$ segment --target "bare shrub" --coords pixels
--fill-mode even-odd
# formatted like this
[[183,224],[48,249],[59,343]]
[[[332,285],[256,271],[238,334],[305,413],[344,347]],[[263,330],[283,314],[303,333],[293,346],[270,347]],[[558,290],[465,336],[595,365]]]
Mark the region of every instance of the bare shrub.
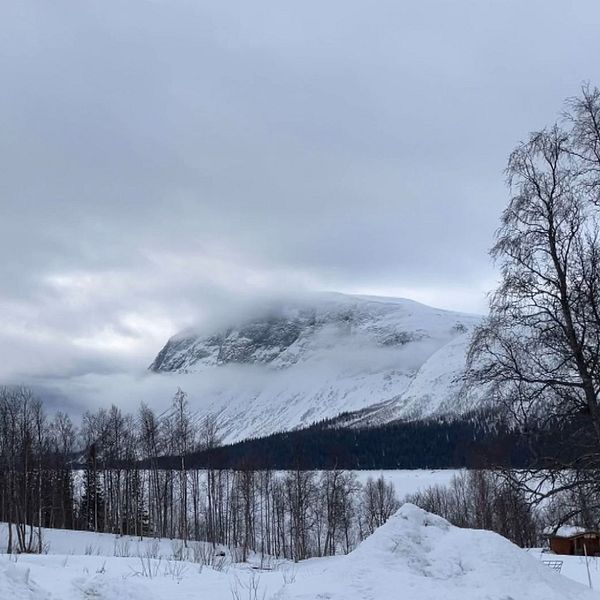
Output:
[[191,542],[190,547],[192,554],[193,561],[201,566],[212,566],[216,556],[216,552],[212,545],[205,542]]
[[133,576],[138,576],[145,577],[149,579],[153,579],[156,578],[159,572],[161,563],[161,559],[156,560],[147,555],[138,555],[139,564],[139,569],[134,569],[130,566],[131,571]]
[[188,559],[188,551],[189,549],[185,546],[183,541],[179,540],[174,540],[171,542],[172,554],[172,559],[176,561],[183,561]]
[[178,560],[172,561],[167,561],[165,565],[164,574],[165,577],[169,577],[178,583],[180,583],[188,569],[188,568],[182,561]]
[[288,564],[282,565],[281,571],[282,577],[285,585],[293,584],[296,580],[298,570],[296,566]]
[[255,572],[253,572],[247,581],[242,581],[236,574],[231,588],[231,592],[233,600],[264,600],[266,595],[266,589],[261,589],[260,580],[261,582],[260,576]]
[[114,542],[114,557],[130,557],[130,544],[129,540],[125,539],[120,539],[116,538]]
[[91,543],[86,545],[84,549],[84,555],[90,556],[91,555],[99,555],[99,547]]
[[154,539],[148,544],[146,544],[146,555],[154,559],[159,558],[160,542],[158,539]]

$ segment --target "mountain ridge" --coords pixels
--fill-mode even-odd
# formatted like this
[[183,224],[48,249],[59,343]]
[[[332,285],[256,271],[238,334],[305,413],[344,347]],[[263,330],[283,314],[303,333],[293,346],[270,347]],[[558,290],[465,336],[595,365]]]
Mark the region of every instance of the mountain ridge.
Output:
[[199,407],[194,388],[188,391],[196,409],[201,413],[218,415],[227,441],[302,427],[347,412],[367,410],[378,423],[403,418],[419,418],[472,408],[472,402],[460,398],[460,381],[470,334],[481,320],[480,316],[434,308],[408,299],[348,295],[328,293],[305,299],[271,304],[234,324],[202,334],[189,330],[176,334],[163,347],[149,368],[157,374],[191,376],[205,383]]

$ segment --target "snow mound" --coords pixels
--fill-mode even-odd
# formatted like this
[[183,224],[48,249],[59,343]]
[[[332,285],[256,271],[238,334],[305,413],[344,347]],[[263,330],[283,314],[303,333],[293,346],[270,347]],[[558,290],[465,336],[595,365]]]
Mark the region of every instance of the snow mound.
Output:
[[93,576],[85,578],[78,578],[73,581],[75,589],[79,590],[84,598],[89,598],[95,600],[154,600],[155,596],[150,591],[143,581],[138,578],[129,579],[106,576],[103,574],[97,574]]
[[[109,555],[116,536],[84,532],[48,531],[56,554],[40,555],[24,554],[15,558],[0,554],[0,600],[232,600],[352,600],[585,600],[600,599],[600,595],[576,582],[556,573],[540,562],[534,554],[518,548],[500,536],[491,532],[456,528],[443,519],[406,503],[392,518],[348,555],[310,559],[293,565],[285,563],[279,568],[263,571],[253,569],[247,564],[232,565],[223,571],[200,567],[196,563],[151,559],[152,577],[143,576],[138,551],[132,548],[131,556],[116,557]],[[564,557],[569,571],[581,581],[587,580],[584,563],[575,563],[583,557]],[[98,553],[82,555],[75,550],[92,542]],[[169,540],[164,540],[162,553],[172,547]],[[596,577],[598,570],[594,563],[592,578]],[[154,539],[139,543],[155,544]]]
[[50,596],[31,580],[29,569],[25,569],[11,563],[6,559],[0,565],[0,598],[8,600],[49,600]]
[[410,504],[405,504],[391,519],[349,555],[333,561],[310,585],[310,594],[306,593],[306,580],[296,586],[289,598],[311,598],[324,597],[333,600],[401,597],[413,600],[536,600],[585,600],[600,597],[588,589],[561,576],[501,536],[488,531],[463,529],[452,526],[445,520]]

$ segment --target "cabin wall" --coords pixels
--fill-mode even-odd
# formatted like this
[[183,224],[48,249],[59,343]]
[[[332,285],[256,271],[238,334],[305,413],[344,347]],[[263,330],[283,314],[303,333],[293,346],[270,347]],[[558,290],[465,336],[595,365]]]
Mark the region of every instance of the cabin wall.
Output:
[[[590,556],[596,556],[600,551],[600,539],[596,536],[591,536],[589,537],[583,536],[575,539],[574,549],[574,553],[581,555],[586,553]],[[584,553],[584,543],[586,552]]]
[[588,534],[571,538],[561,538],[555,537],[549,539],[550,548],[554,553],[564,555],[584,555],[584,543],[588,556],[595,556],[600,555],[600,536]]
[[565,538],[550,538],[549,542],[551,550],[556,554],[569,555],[573,554],[573,543],[571,539]]

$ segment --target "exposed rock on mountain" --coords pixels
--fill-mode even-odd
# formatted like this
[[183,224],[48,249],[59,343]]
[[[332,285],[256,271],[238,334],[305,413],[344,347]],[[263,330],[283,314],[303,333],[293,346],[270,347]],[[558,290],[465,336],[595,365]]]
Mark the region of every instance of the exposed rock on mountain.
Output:
[[200,332],[186,331],[171,338],[149,368],[157,373],[178,374],[178,383],[190,393],[191,400],[200,413],[218,413],[227,441],[299,427],[346,412],[368,410],[373,423],[401,418],[415,418],[470,410],[472,403],[461,396],[465,354],[470,334],[481,317],[433,308],[405,299],[324,294],[306,300],[271,306],[251,317],[218,331]]

